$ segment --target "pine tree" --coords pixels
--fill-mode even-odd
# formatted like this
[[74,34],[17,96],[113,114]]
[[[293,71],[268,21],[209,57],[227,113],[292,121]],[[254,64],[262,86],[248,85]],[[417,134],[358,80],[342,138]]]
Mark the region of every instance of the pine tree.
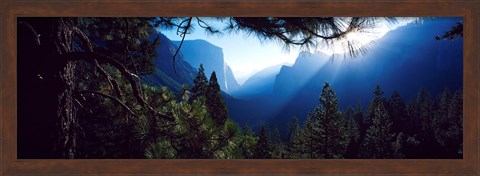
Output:
[[432,127],[434,131],[434,135],[437,143],[440,145],[441,149],[442,157],[447,158],[461,158],[461,153],[462,135],[462,96],[460,92],[455,92],[452,96],[448,89],[445,89],[439,98],[438,107],[434,114],[434,117],[432,123]]
[[[322,91],[320,98],[320,106],[322,114],[321,114],[319,122],[320,128],[325,129],[324,137],[322,143],[323,141],[323,149],[321,149],[324,154],[326,159],[343,158],[344,153],[347,146],[348,139],[347,138],[347,132],[344,125],[344,121],[341,116],[341,114],[338,109],[338,100],[333,90],[326,81]],[[320,136],[323,136],[321,133]]]
[[405,152],[406,138],[407,138],[405,134],[413,136],[412,127],[409,122],[411,121],[410,117],[409,117],[407,112],[407,108],[402,98],[396,89],[392,94],[390,98],[387,102],[387,111],[391,118],[392,122],[392,132],[397,134],[396,139],[393,143],[392,148],[392,157],[397,159],[405,157]]
[[192,94],[191,99],[193,100],[198,98],[202,96],[206,96],[208,87],[208,81],[206,76],[204,72],[203,64],[200,64],[197,74],[194,80],[194,85],[191,90]]
[[432,106],[433,106],[430,95],[425,88],[421,88],[419,91],[416,101],[417,115],[416,119],[417,118],[420,120],[421,130],[420,134],[421,140],[429,145],[433,145],[434,144],[430,144],[435,140],[433,138],[434,134],[433,129],[431,125],[433,120]]
[[271,158],[274,159],[282,159],[286,158],[287,153],[286,148],[282,141],[281,140],[280,132],[279,132],[278,128],[274,127],[272,132],[270,141],[272,141],[271,144]]
[[435,112],[434,117],[432,123],[436,140],[443,148],[448,139],[447,135],[448,128],[450,127],[449,116],[449,111],[451,104],[451,97],[450,93],[448,89],[445,89],[442,93],[439,100],[438,106],[438,110]]
[[405,122],[408,122],[409,118],[407,114],[406,107],[406,106],[402,98],[399,93],[395,90],[388,101],[388,105],[387,109],[390,116],[392,120],[393,125],[392,126],[392,132],[397,133],[405,131],[408,131],[409,125]]
[[290,137],[290,142],[291,146],[289,149],[288,158],[295,159],[300,159],[303,157],[303,153],[305,153],[306,149],[305,151],[304,141],[305,143],[302,133],[303,135],[303,131],[302,128],[299,128],[294,134],[293,132],[291,139]]
[[375,159],[388,158],[392,158],[393,153],[392,150],[392,142],[395,135],[391,133],[392,123],[388,114],[384,106],[383,97],[382,99],[383,92],[378,85],[374,92],[374,97],[368,108],[368,112],[371,118],[371,126],[367,129],[365,137],[361,147],[360,156],[362,158],[371,158]]
[[372,120],[372,124],[367,131],[365,138],[362,144],[361,155],[362,158],[377,158],[375,159],[384,158],[391,158],[391,142],[394,135],[390,131],[392,124],[389,119],[388,114],[381,103],[373,112],[374,115]]
[[[216,140],[212,140],[210,146],[213,146],[209,149],[214,150],[218,148],[216,147],[221,147],[217,149],[219,150],[213,152],[213,158],[224,159],[239,159],[243,158],[242,153],[239,146],[240,143],[242,138],[241,135],[241,130],[237,123],[235,122],[231,119],[227,119],[225,123],[224,128],[219,131],[217,135],[213,135],[212,138],[219,138]],[[221,144],[218,146],[216,145]]]
[[374,109],[373,107],[379,106],[379,104],[385,105],[385,102],[384,93],[381,89],[379,85],[377,85],[373,93],[374,97],[367,109],[366,115],[364,117],[364,122],[363,120],[364,125],[368,127],[371,126],[373,117],[374,117]]
[[348,139],[348,146],[345,153],[345,158],[354,158],[358,155],[358,151],[360,138],[360,131],[359,127],[355,118],[355,113],[353,109],[354,108],[349,107],[346,111],[344,115],[345,117],[345,126],[347,131]]
[[448,117],[450,124],[448,128],[447,135],[448,140],[446,140],[445,147],[450,155],[447,157],[452,158],[462,158],[463,154],[463,99],[462,90],[458,90],[453,94],[448,113]]
[[319,153],[320,143],[320,135],[318,134],[322,134],[324,133],[324,129],[319,128],[318,121],[319,120],[313,119],[318,116],[319,116],[320,110],[316,108],[311,112],[310,112],[304,124],[303,129],[301,135],[302,143],[301,147],[294,148],[298,151],[301,151],[302,155],[301,158],[307,159],[311,159],[322,158],[323,156]]
[[417,142],[417,146],[408,151],[408,153],[414,155],[414,157],[429,158],[437,157],[440,148],[435,138],[433,126],[433,119],[436,107],[435,103],[431,100],[430,93],[423,87],[419,89],[417,96],[413,102],[409,106],[409,114],[411,119],[411,124],[413,131],[413,136]]
[[302,145],[302,130],[298,119],[295,115],[291,120],[289,124],[289,129],[288,129],[286,146],[287,154],[287,158],[296,159],[300,159],[303,152]]
[[356,150],[357,150],[357,155],[353,157],[357,157],[358,156],[358,152],[360,147],[360,145],[363,141],[367,130],[369,126],[368,126],[365,124],[364,123],[365,116],[363,112],[362,111],[362,106],[360,102],[359,102],[355,108],[354,111],[353,116],[359,128],[359,134],[358,146]]
[[266,132],[265,126],[262,126],[260,129],[259,134],[259,138],[255,148],[255,154],[254,158],[259,159],[270,159],[271,157],[269,152],[270,150],[269,143]]
[[174,149],[176,154],[175,158],[190,159],[218,159],[241,158],[241,153],[236,147],[240,140],[240,128],[232,121],[228,119],[224,125],[220,127],[216,125],[209,112],[203,97],[192,101],[184,101],[177,102],[173,95],[170,91],[167,95],[163,95],[160,97],[170,97],[168,102],[165,102],[162,109],[162,113],[169,114],[175,118],[174,123],[168,123],[162,122],[157,131],[162,132],[159,134],[164,134],[159,141],[167,140],[170,144],[169,146]]
[[209,84],[208,85],[206,98],[208,110],[212,117],[212,118],[218,126],[223,126],[228,117],[226,105],[225,104],[222,97],[221,92],[217,79],[215,72],[214,70],[211,75]]
[[251,159],[255,157],[255,148],[258,141],[258,137],[254,136],[254,135],[251,129],[246,122],[243,126],[242,129],[242,133],[240,145],[240,148],[242,156],[245,159]]
[[287,148],[289,148],[291,147],[290,140],[294,135],[295,132],[299,130],[300,126],[298,118],[295,116],[293,116],[290,120],[289,124],[288,125],[288,129],[286,139],[286,144]]
[[242,135],[246,135],[253,136],[253,132],[251,128],[249,127],[248,123],[245,122],[242,127]]
[[316,142],[306,149],[310,150],[310,157],[315,158],[323,158],[330,159],[343,158],[348,142],[347,134],[341,114],[338,110],[338,100],[333,90],[329,85],[326,81],[319,99],[319,105],[309,114],[308,121],[306,128],[306,140],[310,140]]

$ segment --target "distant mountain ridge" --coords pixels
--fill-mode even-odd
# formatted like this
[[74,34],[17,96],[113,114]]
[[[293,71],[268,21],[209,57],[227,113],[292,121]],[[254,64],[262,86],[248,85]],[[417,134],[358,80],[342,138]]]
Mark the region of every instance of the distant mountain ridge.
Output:
[[274,89],[274,93],[283,96],[290,96],[298,90],[310,80],[316,73],[316,71],[321,69],[331,57],[321,52],[311,53],[304,51],[299,54],[299,55],[295,62],[292,66],[283,66],[280,71],[275,78]]
[[[209,77],[212,72],[215,71],[217,76],[218,82],[222,91],[229,93],[233,92],[239,88],[240,86],[236,80],[231,69],[225,61],[223,53],[222,48],[214,45],[204,40],[185,40],[182,45],[180,51],[185,61],[197,69],[202,63],[205,70],[205,74]],[[174,46],[179,46],[180,41],[173,41]]]
[[[462,88],[463,78],[463,39],[458,39],[451,41],[436,41],[433,36],[446,32],[456,23],[457,19],[440,19],[428,20],[421,24],[410,24],[389,32],[375,43],[366,55],[354,59],[348,58],[332,58],[322,53],[300,53],[294,65],[290,66],[282,66],[275,78],[269,77],[259,82],[273,82],[273,93],[245,97],[239,96],[237,98],[246,100],[245,107],[233,105],[232,115],[234,119],[241,119],[253,124],[264,122],[282,129],[286,129],[286,125],[291,117],[296,116],[302,120],[318,103],[318,99],[324,82],[329,82],[330,86],[334,89],[339,100],[340,109],[344,109],[349,105],[353,106],[360,102],[365,109],[371,99],[374,88],[377,84],[381,86],[387,99],[395,89],[408,101],[415,96],[420,87],[424,87],[431,92],[432,96],[436,96],[445,88],[456,90]],[[250,111],[261,112],[260,114],[250,113]],[[257,91],[263,88],[257,86]],[[245,92],[249,95],[256,94]]]
[[276,75],[280,72],[280,69],[284,66],[289,64],[285,63],[284,64],[280,64],[268,67],[254,74],[247,79],[244,83],[244,84],[239,87],[237,91],[232,92],[232,95],[236,97],[241,97],[244,99],[248,99],[256,96],[269,94],[273,93],[273,89]]

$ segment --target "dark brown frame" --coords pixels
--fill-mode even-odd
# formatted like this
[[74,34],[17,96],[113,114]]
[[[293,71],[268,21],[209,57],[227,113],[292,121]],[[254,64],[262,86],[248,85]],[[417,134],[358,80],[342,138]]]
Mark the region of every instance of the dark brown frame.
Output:
[[[300,0],[264,1],[259,0],[249,1],[234,0],[230,1],[211,0],[199,1],[192,0],[168,1],[143,1],[139,2],[127,0],[117,1],[111,0],[98,2],[87,0],[41,2],[28,0],[16,1],[2,0],[0,8],[1,22],[0,49],[0,78],[1,82],[0,121],[1,138],[0,139],[1,175],[46,174],[184,174],[336,174],[429,174],[476,175],[480,174],[479,167],[479,67],[479,27],[480,1],[466,1],[445,0],[437,1],[432,0],[404,1],[400,2],[390,1],[371,1],[367,2],[351,1],[342,2],[334,1],[323,2]],[[122,160],[46,160],[17,159],[16,136],[17,93],[16,58],[16,17],[23,16],[457,16],[464,17],[464,159],[433,159],[377,160]]]

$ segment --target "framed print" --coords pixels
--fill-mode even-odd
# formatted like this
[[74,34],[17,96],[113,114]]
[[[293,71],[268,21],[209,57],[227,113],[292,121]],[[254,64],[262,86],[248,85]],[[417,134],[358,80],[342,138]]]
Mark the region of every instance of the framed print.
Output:
[[479,3],[450,1],[362,2],[260,1],[186,1],[98,2],[84,1],[62,2],[2,2],[1,65],[2,91],[1,148],[2,174],[241,174],[428,174],[479,175],[478,158],[478,67],[478,19]]

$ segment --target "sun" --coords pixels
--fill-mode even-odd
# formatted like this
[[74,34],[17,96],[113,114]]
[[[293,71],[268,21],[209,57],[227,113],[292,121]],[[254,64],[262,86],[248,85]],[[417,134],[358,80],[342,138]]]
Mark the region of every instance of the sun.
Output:
[[372,42],[381,38],[389,31],[392,30],[389,26],[381,24],[381,25],[375,27],[367,30],[358,31],[360,30],[355,30],[346,34],[345,37],[342,38],[333,42],[332,46],[330,46],[327,48],[319,49],[320,51],[330,55],[339,54],[346,54],[349,52],[349,48],[354,47],[352,48],[357,49],[362,48],[368,45],[372,44]]
[[356,31],[352,31],[354,32],[351,32],[347,34],[346,35],[346,40],[353,41],[365,42],[368,40],[370,40],[370,37],[367,37],[363,34]]

